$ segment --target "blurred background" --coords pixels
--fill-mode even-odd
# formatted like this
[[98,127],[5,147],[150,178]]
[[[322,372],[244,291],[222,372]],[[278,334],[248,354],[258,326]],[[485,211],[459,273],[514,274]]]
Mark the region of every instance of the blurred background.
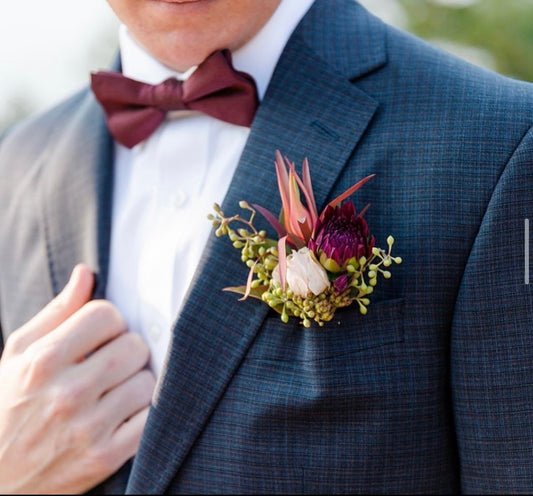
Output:
[[[43,110],[88,83],[90,71],[108,67],[116,52],[118,23],[105,0],[29,0],[17,2],[3,0],[0,18],[0,130],[30,113]],[[477,65],[483,66],[514,78],[533,81],[533,0],[359,0],[363,5],[390,24],[411,32]]]

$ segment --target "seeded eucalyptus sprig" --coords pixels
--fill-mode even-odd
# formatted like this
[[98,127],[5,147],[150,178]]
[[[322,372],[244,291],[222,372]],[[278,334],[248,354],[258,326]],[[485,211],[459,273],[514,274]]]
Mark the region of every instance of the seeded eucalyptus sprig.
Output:
[[[394,240],[392,236],[387,237],[388,251],[376,247],[374,236],[370,235],[364,215],[368,207],[358,214],[352,201],[341,203],[374,176],[368,176],[355,184],[328,204],[319,215],[316,207],[307,160],[304,160],[302,178],[297,175],[293,164],[281,158],[281,153],[276,153],[276,169],[282,204],[282,213],[278,219],[268,210],[262,206],[241,201],[238,205],[249,214],[247,218],[237,215],[227,217],[218,204],[214,205],[215,214],[209,215],[217,236],[228,236],[234,247],[241,251],[241,259],[250,270],[246,285],[224,288],[242,295],[241,301],[251,296],[262,300],[279,313],[283,322],[287,322],[291,316],[299,318],[304,327],[310,327],[314,322],[320,326],[334,318],[335,310],[357,302],[361,313],[366,315],[371,295],[380,277],[386,279],[391,278],[390,265],[401,263],[401,258],[391,254]],[[264,230],[258,231],[253,224],[258,211],[271,223],[278,235],[277,239],[269,238]],[[302,203],[302,192],[307,204]]]
[[[240,201],[239,205],[243,210],[247,210],[250,214],[248,219],[242,217],[238,214],[227,218],[218,204],[214,204],[215,215],[211,214],[207,216],[215,229],[216,236],[228,236],[234,247],[241,251],[241,259],[250,270],[249,283],[245,286],[230,287],[224,289],[242,294],[244,299],[248,296],[253,296],[260,299],[262,294],[269,285],[272,278],[272,272],[278,264],[278,241],[267,237],[265,229],[258,231],[253,224],[257,211],[245,201]],[[233,227],[234,223],[245,227]],[[253,279],[254,273],[258,279]]]

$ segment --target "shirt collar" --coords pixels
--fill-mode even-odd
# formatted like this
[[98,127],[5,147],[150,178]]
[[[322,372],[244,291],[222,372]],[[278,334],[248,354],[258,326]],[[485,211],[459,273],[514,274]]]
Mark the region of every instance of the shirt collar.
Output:
[[[282,0],[272,16],[257,34],[248,42],[232,54],[233,65],[237,69],[248,73],[255,79],[258,90],[259,98],[262,99],[279,58],[290,36],[302,18],[315,0]],[[153,57],[140,45],[133,38],[124,24],[119,26],[119,42],[123,75],[128,77],[151,84],[156,84],[170,77],[175,77],[184,81],[197,67],[192,67],[184,73],[177,72],[166,66]]]

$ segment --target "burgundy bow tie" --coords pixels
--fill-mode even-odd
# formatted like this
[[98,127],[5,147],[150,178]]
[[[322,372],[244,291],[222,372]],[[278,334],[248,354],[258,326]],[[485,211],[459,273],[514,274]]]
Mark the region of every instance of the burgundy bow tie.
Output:
[[258,104],[257,90],[253,78],[246,73],[235,70],[232,65],[230,52],[225,50],[216,52],[203,61],[184,83],[172,77],[157,85],[151,85],[128,78],[119,73],[102,71],[91,75],[91,88],[104,110],[109,131],[116,140],[127,147],[131,148],[151,135],[164,119],[167,111],[174,110],[196,110],[230,123],[250,127]]

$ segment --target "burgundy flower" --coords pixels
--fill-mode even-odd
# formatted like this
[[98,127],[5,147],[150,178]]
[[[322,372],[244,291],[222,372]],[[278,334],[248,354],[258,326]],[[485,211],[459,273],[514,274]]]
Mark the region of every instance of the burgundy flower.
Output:
[[354,264],[364,256],[368,259],[371,255],[375,241],[374,237],[369,235],[368,226],[364,218],[358,215],[354,205],[350,200],[339,206],[333,207],[329,204],[322,213],[317,221],[313,235],[309,242],[308,246],[315,254],[322,264],[328,271],[337,273],[346,270],[347,264]]
[[[241,208],[248,211],[249,218],[238,215],[226,217],[217,203],[214,207],[215,215],[209,215],[217,236],[227,235],[235,248],[241,249],[241,259],[249,269],[246,285],[227,287],[223,289],[242,295],[241,300],[251,297],[257,298],[279,313],[283,322],[287,323],[291,317],[296,317],[304,327],[310,327],[315,323],[320,326],[333,319],[336,310],[357,302],[361,314],[365,315],[370,302],[369,295],[373,292],[379,274],[386,280],[392,275],[387,268],[393,263],[400,264],[402,258],[390,255],[394,239],[391,235],[387,237],[388,250],[375,247],[375,241],[364,218],[366,207],[359,213],[348,198],[375,175],[368,175],[331,200],[319,214],[312,187],[308,161],[304,159],[301,178],[297,173],[294,165],[277,150],[275,164],[282,209],[279,218],[266,208],[244,201],[238,202]],[[262,214],[277,232],[277,239],[268,237],[265,230],[257,230],[253,223],[257,211]],[[231,227],[234,222],[241,227]]]
[[341,293],[347,289],[349,281],[348,273],[344,273],[335,278],[333,282],[334,287],[338,293]]

